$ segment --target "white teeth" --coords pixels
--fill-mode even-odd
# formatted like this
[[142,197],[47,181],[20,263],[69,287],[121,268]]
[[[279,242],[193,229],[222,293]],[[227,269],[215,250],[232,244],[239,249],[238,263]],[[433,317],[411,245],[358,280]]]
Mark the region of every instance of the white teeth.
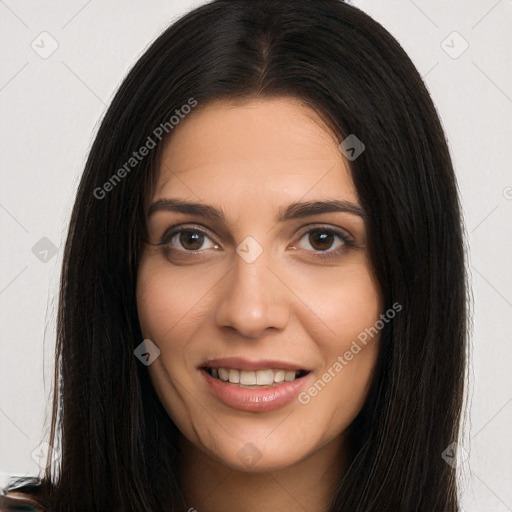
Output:
[[223,381],[246,386],[270,386],[276,383],[280,383],[284,381],[289,382],[295,380],[296,376],[300,372],[295,370],[273,369],[268,369],[252,371],[222,368],[212,368],[211,371],[212,376],[218,378]]
[[274,382],[279,383],[285,380],[285,370],[276,370],[274,374]]
[[232,383],[239,383],[240,381],[240,374],[238,370],[234,369],[230,369],[229,372],[229,381]]
[[255,385],[256,383],[256,375],[254,371],[250,371],[242,370],[238,373],[240,373],[240,384],[245,385]]
[[284,380],[288,382],[291,381],[293,381],[295,378],[296,372],[294,371],[286,371],[285,374]]
[[259,385],[272,385],[272,384],[274,380],[274,372],[270,369],[266,370],[260,370],[256,371],[256,383]]

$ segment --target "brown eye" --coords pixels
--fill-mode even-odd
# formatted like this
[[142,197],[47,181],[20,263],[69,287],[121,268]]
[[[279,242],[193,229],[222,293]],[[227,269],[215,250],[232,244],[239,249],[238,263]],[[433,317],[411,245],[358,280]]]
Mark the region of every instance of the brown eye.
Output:
[[173,232],[168,235],[164,235],[160,245],[169,245],[173,248],[178,250],[190,252],[208,249],[217,249],[220,247],[214,243],[208,235],[200,230],[194,229],[181,229]]
[[325,251],[331,248],[335,240],[335,234],[331,232],[324,230],[316,230],[310,232],[309,235],[308,240],[312,248],[319,251]]
[[344,232],[328,228],[320,227],[316,227],[304,233],[299,240],[301,247],[316,257],[329,258],[335,258],[340,257],[348,250],[355,247],[355,243],[353,239]]
[[191,231],[183,231],[179,233],[179,241],[182,247],[188,250],[199,250],[204,242],[204,236],[202,233]]

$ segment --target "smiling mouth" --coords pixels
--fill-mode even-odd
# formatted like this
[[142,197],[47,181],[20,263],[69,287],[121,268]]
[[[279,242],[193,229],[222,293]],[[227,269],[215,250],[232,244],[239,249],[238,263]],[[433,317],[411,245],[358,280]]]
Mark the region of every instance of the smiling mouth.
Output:
[[231,368],[226,368],[220,367],[218,368],[204,367],[202,369],[208,373],[212,377],[222,381],[237,384],[242,387],[258,388],[268,386],[275,386],[285,382],[291,382],[301,378],[311,373],[306,370],[265,369],[261,370],[242,370]]

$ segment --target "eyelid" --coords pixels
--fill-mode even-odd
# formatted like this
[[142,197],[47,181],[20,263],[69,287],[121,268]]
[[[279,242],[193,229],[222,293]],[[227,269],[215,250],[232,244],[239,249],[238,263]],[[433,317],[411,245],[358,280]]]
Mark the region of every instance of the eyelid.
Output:
[[355,244],[355,240],[351,233],[347,230],[336,226],[323,223],[319,223],[315,224],[309,224],[303,228],[301,228],[299,238],[301,238],[306,234],[312,231],[319,230],[323,230],[331,232],[339,236],[343,239],[347,239]]
[[[182,231],[190,230],[199,232],[209,238],[210,238],[213,243],[220,246],[221,244],[216,241],[215,236],[211,234],[210,230],[205,226],[198,224],[185,224],[177,223],[167,228],[161,237],[161,241],[155,245],[165,245],[169,243],[173,236]],[[195,252],[193,251],[187,251],[190,252]]]
[[[343,230],[341,228],[323,224],[319,224],[317,225],[310,225],[306,226],[304,231],[297,237],[297,241],[299,241],[307,235],[316,231],[320,231],[328,232],[339,238],[342,242],[341,246],[334,249],[328,249],[324,251],[304,249],[306,252],[311,254],[315,258],[319,258],[325,260],[339,258],[350,249],[354,249],[358,247],[354,238]],[[294,242],[293,249],[297,248]]]

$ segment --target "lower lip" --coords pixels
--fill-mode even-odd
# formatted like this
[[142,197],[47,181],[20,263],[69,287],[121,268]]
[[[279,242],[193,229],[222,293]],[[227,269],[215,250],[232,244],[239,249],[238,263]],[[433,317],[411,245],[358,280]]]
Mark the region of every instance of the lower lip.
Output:
[[290,403],[301,391],[305,386],[311,372],[305,376],[290,382],[283,382],[273,386],[263,387],[260,389],[253,389],[244,387],[212,377],[206,370],[200,368],[200,372],[205,379],[210,389],[216,397],[226,405],[239,410],[253,412],[265,412],[278,409]]

